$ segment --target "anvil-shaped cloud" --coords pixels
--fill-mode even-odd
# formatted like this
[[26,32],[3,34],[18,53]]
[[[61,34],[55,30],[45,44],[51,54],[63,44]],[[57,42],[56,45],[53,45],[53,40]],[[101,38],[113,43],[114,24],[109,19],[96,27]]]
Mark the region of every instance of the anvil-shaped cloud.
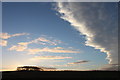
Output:
[[85,35],[86,40],[85,45],[93,47],[96,49],[100,49],[102,51],[100,52],[105,52],[107,55],[107,59],[108,59],[110,64],[118,64],[118,24],[118,18],[117,20],[118,14],[117,15],[118,11],[117,3],[90,3],[74,2],[62,2],[64,3],[58,2],[60,3],[56,3],[56,9],[61,15],[60,17],[65,20],[69,22],[76,30],[80,32],[81,35]]

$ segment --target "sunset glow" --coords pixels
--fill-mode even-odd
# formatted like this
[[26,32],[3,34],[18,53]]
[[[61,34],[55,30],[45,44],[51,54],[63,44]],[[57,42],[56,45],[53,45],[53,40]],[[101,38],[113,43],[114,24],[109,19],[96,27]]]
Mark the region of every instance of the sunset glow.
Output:
[[35,2],[37,3],[31,2],[32,3],[26,2],[3,2],[2,5],[2,14],[4,14],[2,17],[2,31],[0,34],[0,47],[2,47],[2,63],[0,67],[0,71],[12,71],[17,69],[17,67],[22,66],[34,66],[43,67],[46,71],[59,70],[75,70],[79,71],[94,70],[118,70],[118,37],[117,32],[118,34],[117,17],[118,17],[117,12],[118,6],[117,8],[118,3],[85,3],[77,2],[79,3],[69,2],[64,3],[60,2]]

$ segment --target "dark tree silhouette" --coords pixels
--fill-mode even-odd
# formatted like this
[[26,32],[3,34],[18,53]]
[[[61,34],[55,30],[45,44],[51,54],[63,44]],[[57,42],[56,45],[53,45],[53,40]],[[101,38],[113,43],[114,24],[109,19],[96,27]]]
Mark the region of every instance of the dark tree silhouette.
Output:
[[17,67],[17,71],[43,71],[43,69],[35,66],[25,66],[21,67]]

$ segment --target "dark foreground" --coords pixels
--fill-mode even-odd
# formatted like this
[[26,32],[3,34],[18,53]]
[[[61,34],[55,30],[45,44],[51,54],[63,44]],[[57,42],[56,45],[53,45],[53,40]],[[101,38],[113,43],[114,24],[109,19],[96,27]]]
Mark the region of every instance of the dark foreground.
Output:
[[73,79],[86,80],[92,80],[90,79],[95,80],[112,80],[110,79],[115,80],[120,80],[117,78],[119,78],[117,70],[116,72],[114,71],[107,71],[109,72],[105,71],[47,71],[49,72],[45,71],[46,72],[42,71],[44,72],[40,71],[42,72],[38,71],[40,72],[22,71],[6,71],[8,72],[3,72],[2,75],[2,80],[19,80],[17,79],[24,80],[22,79],[29,80],[37,80],[52,79],[59,79],[63,80],[68,79],[75,80]]

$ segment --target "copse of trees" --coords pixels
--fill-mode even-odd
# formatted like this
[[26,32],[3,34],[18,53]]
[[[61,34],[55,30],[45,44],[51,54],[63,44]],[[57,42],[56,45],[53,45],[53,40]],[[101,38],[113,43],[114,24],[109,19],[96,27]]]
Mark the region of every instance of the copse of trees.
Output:
[[24,66],[20,67],[17,67],[17,71],[44,71],[42,68],[34,66]]

